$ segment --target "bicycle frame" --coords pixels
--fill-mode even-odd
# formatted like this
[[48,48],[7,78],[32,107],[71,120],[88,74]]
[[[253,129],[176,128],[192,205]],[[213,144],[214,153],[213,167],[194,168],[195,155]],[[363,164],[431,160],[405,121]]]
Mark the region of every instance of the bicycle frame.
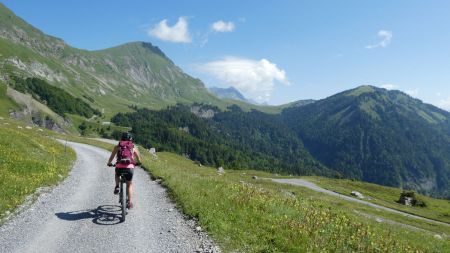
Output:
[[[126,188],[127,181],[126,180],[124,176],[124,174],[119,173],[119,197],[119,202],[121,206],[121,210],[122,214],[121,221],[124,222],[126,217],[127,212],[128,194]],[[115,164],[110,164],[107,166],[114,167],[115,167]]]

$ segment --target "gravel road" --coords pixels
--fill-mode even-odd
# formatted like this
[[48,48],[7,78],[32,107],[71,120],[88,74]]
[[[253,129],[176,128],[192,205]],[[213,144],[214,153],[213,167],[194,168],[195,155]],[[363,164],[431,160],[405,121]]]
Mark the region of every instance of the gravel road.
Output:
[[359,199],[351,197],[331,191],[320,187],[315,184],[305,180],[301,179],[272,179],[274,182],[288,184],[305,187],[311,189],[315,191],[324,193],[330,195],[335,196],[348,201],[351,201],[370,206],[387,211],[399,214],[404,216],[422,220],[433,223],[448,226],[450,226],[450,224],[443,222],[433,220],[419,216],[414,215],[393,209]]
[[101,138],[90,138],[90,139],[104,142],[117,145],[118,141],[116,140]]
[[218,252],[219,250],[204,232],[200,232],[194,221],[185,218],[175,207],[168,198],[166,191],[157,183],[151,180],[148,174],[140,168],[136,169],[133,181],[135,191],[134,208],[130,210],[125,222],[120,223],[120,209],[117,196],[113,195],[114,181],[114,170],[105,166],[110,153],[102,149],[83,144],[67,143],[77,152],[77,160],[68,178],[59,185],[39,195],[36,201],[0,227],[0,252],[178,252]]

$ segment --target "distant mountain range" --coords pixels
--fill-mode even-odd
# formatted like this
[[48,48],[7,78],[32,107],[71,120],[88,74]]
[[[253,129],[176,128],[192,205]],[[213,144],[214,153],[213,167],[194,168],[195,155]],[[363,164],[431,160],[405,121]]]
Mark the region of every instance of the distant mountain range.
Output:
[[280,114],[267,114],[256,111],[244,112],[235,106],[224,112],[207,106],[193,111],[209,111],[207,118],[196,117],[189,108],[176,107],[158,111],[141,110],[130,114],[120,114],[112,119],[118,125],[131,126],[143,144],[174,152],[190,154],[191,158],[206,164],[236,169],[259,169],[292,174],[305,174],[333,176],[360,180],[407,189],[413,189],[428,195],[450,198],[450,113],[415,99],[399,91],[391,91],[370,86],[361,86],[318,101],[299,102],[297,106],[286,107]]
[[229,88],[211,87],[208,88],[209,91],[213,94],[220,98],[224,99],[228,99],[237,100],[245,102],[251,102],[246,98],[235,88],[231,86]]

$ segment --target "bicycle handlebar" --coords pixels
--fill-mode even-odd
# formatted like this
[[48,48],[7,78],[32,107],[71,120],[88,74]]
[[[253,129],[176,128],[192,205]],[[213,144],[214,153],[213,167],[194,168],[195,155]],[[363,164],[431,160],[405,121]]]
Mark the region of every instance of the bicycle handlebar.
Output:
[[[114,167],[117,165],[115,164],[110,163],[112,164],[107,164],[108,167]],[[140,166],[143,164],[139,162],[134,165],[136,166]]]

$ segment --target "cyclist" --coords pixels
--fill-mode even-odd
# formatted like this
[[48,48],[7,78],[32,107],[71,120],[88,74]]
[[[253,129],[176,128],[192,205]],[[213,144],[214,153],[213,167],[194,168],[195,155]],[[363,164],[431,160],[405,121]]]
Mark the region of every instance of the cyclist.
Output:
[[[115,172],[115,183],[114,194],[119,194],[119,174],[123,174],[126,180],[127,188],[128,201],[127,206],[129,209],[133,208],[132,196],[133,190],[132,186],[132,182],[134,167],[141,164],[141,158],[138,151],[134,146],[132,141],[133,139],[131,133],[125,132],[122,135],[121,140],[117,146],[115,146],[108,161],[107,165],[112,167],[112,161],[117,154],[117,158]],[[137,157],[137,162],[135,161]]]

